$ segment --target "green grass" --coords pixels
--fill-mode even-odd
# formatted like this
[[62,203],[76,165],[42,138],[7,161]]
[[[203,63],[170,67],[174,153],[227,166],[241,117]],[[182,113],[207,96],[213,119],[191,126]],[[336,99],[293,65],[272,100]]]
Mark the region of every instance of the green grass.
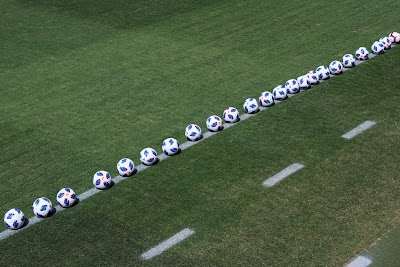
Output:
[[[30,217],[30,205],[36,197],[47,196],[55,203],[55,194],[61,187],[69,186],[81,193],[92,187],[91,177],[96,170],[105,169],[115,175],[115,165],[121,157],[130,157],[137,163],[139,150],[150,145],[160,151],[161,141],[171,136],[182,142],[185,125],[196,123],[205,129],[205,119],[212,114],[220,115],[227,106],[241,106],[245,98],[253,97],[309,70],[353,51],[400,27],[393,19],[399,6],[397,1],[382,1],[367,15],[368,6],[361,8],[357,1],[337,1],[333,3],[287,1],[278,5],[264,1],[204,1],[146,2],[117,1],[112,3],[43,1],[2,2],[0,31],[5,41],[0,44],[1,64],[0,132],[2,153],[0,157],[0,211],[5,212],[12,207],[19,207]],[[2,254],[0,265],[13,261],[16,265],[55,264],[124,266],[140,264],[138,255],[186,226],[196,228],[196,235],[148,264],[153,265],[258,265],[303,266],[341,265],[391,227],[399,217],[398,189],[399,133],[397,80],[400,51],[397,47],[386,54],[217,135],[82,203],[0,243]],[[260,188],[261,182],[288,165],[300,161],[307,167],[272,190]],[[350,143],[340,139],[340,135],[366,120],[376,120],[379,124]],[[99,256],[105,247],[111,250],[112,256]],[[14,252],[18,248],[21,259],[15,259]]]

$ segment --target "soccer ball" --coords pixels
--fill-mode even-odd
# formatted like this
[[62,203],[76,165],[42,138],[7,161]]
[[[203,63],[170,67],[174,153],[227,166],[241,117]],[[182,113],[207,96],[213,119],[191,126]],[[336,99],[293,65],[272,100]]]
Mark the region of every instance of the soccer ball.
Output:
[[223,128],[222,124],[222,120],[219,116],[213,115],[206,120],[206,125],[208,130],[212,132],[214,132],[221,131]]
[[310,81],[311,85],[315,85],[319,84],[319,76],[315,73],[316,72],[312,70],[308,72],[307,75]]
[[362,47],[361,47],[356,50],[355,55],[356,59],[361,60],[368,60],[369,58],[369,53],[367,49],[368,48]]
[[309,78],[308,75],[302,75],[304,76],[299,76],[297,79],[297,81],[299,85],[300,89],[305,90],[311,88],[311,83]]
[[7,227],[12,230],[15,230],[21,228],[24,224],[26,219],[25,218],[24,214],[21,210],[14,208],[6,212],[4,216],[4,222]]
[[67,208],[72,206],[75,202],[77,198],[75,193],[74,190],[73,190],[69,188],[62,188],[57,194],[57,201],[60,206],[64,208]]
[[237,109],[233,107],[229,107],[225,109],[223,113],[223,117],[225,121],[225,122],[230,123],[234,123],[239,121],[240,120],[239,113]]
[[287,95],[287,89],[282,85],[277,85],[273,90],[273,94],[275,101],[281,101],[285,100],[288,96]]
[[267,91],[266,91],[262,93],[261,93],[259,98],[259,102],[261,106],[265,107],[269,107],[274,105],[274,97],[272,93]]
[[198,125],[194,124],[191,124],[187,126],[185,130],[185,135],[187,139],[187,140],[192,141],[197,141],[201,139],[202,137],[202,131],[200,127]]
[[377,54],[383,54],[385,49],[384,47],[384,43],[377,41],[376,41],[372,44],[371,49],[372,53]]
[[157,161],[157,152],[152,148],[147,147],[149,148],[144,148],[140,153],[140,160],[142,164],[149,166],[155,164]]
[[330,72],[327,66],[323,65],[321,66],[320,66],[316,69],[316,73],[318,76],[320,80],[326,80],[330,78]]
[[391,43],[400,43],[400,33],[396,32],[391,32],[389,35],[389,36]]
[[384,45],[384,49],[387,50],[391,48],[391,45],[392,43],[389,37],[383,36],[385,37],[381,37],[379,40],[380,43],[381,41]]
[[43,218],[48,216],[52,209],[52,203],[48,198],[44,197],[40,197],[35,200],[32,206],[33,213],[38,217]]
[[243,108],[246,113],[253,114],[258,112],[259,111],[259,107],[256,99],[252,98],[247,98],[249,99],[246,99],[243,105]]
[[296,79],[292,79],[288,80],[285,84],[285,87],[287,91],[287,93],[294,94],[298,93],[300,91],[300,87],[299,84]]
[[342,58],[342,63],[344,67],[349,68],[354,67],[355,65],[355,59],[353,55],[349,54],[345,54]]
[[95,173],[93,177],[93,183],[96,188],[101,189],[106,189],[110,187],[112,183],[112,178],[110,174],[106,171],[99,171]]
[[168,138],[163,141],[162,146],[163,153],[170,156],[175,154],[179,152],[179,144],[177,140],[173,138]]
[[329,69],[332,74],[337,75],[342,74],[343,70],[343,66],[341,62],[336,60],[334,61],[332,61],[329,66]]
[[131,159],[127,158],[122,158],[117,164],[117,170],[120,175],[124,177],[125,177],[131,176],[135,169],[135,165]]

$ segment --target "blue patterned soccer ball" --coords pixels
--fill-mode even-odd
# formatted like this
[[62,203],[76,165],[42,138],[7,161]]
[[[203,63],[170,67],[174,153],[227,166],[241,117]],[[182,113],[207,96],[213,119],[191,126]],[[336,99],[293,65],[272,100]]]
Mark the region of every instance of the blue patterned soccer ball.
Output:
[[371,49],[372,53],[377,54],[383,54],[385,49],[384,47],[384,43],[377,41],[376,41],[372,44]]
[[361,47],[357,49],[355,53],[355,56],[357,60],[368,60],[369,58],[369,52],[366,47]]
[[140,160],[142,164],[150,166],[151,165],[155,164],[157,161],[157,153],[155,149],[151,148],[147,147],[149,148],[144,148],[140,153]]
[[221,131],[223,128],[222,124],[222,120],[219,116],[215,115],[211,115],[206,121],[206,125],[208,130],[212,132],[214,132]]
[[44,197],[39,197],[41,198],[37,198],[33,203],[32,208],[34,214],[38,217],[43,218],[48,216],[52,209],[52,203],[48,198]]
[[194,124],[191,124],[187,126],[185,130],[185,135],[187,139],[187,140],[192,141],[197,141],[201,139],[202,137],[202,131],[200,127],[198,125]]
[[176,139],[172,138],[168,138],[163,141],[162,146],[163,153],[170,156],[175,154],[179,152],[179,143]]
[[21,210],[14,208],[6,212],[4,216],[4,222],[7,228],[14,230],[21,228],[24,224],[26,219],[25,218],[24,214]]
[[326,80],[330,78],[330,72],[328,67],[324,65],[320,66],[316,69],[316,73],[318,76],[320,81],[321,80]]
[[225,121],[225,122],[230,123],[235,123],[239,121],[240,119],[239,113],[237,109],[233,107],[229,107],[225,109],[223,113],[223,117]]
[[57,194],[57,201],[60,206],[64,208],[67,208],[72,206],[75,202],[77,198],[75,192],[70,188],[62,188]]
[[391,48],[392,43],[389,37],[385,36],[383,37],[382,37],[378,40],[384,44],[384,49],[387,50]]
[[310,88],[311,88],[311,82],[308,76],[309,75],[302,75],[304,76],[299,76],[297,79],[297,81],[301,90],[306,90]]
[[300,87],[296,79],[292,79],[288,80],[285,84],[285,87],[287,91],[287,93],[291,94],[295,94],[299,92],[300,92]]
[[353,55],[349,54],[345,54],[342,58],[342,62],[343,66],[347,68],[351,68],[355,66],[355,59]]
[[112,184],[112,178],[109,172],[101,170],[102,171],[97,171],[93,176],[93,183],[96,188],[101,189],[105,189],[109,188]]
[[392,44],[394,43],[396,44],[400,43],[400,33],[396,32],[392,32],[389,34],[389,38]]
[[273,90],[273,94],[275,101],[281,101],[287,98],[287,89],[282,85],[277,85]]
[[272,93],[268,91],[267,91],[260,93],[259,101],[260,105],[264,107],[269,107],[274,105],[275,103],[274,97]]
[[341,62],[336,60],[330,63],[329,68],[330,72],[334,75],[337,75],[342,74],[343,70],[343,66]]
[[254,114],[258,112],[259,110],[259,108],[257,100],[254,98],[250,98],[246,99],[243,105],[243,108],[246,113],[250,114]]
[[315,85],[319,84],[319,76],[315,73],[316,72],[312,70],[308,72],[307,75],[310,81],[311,85]]
[[117,170],[120,175],[124,177],[125,177],[131,176],[135,169],[135,165],[131,159],[127,158],[122,158],[117,164]]

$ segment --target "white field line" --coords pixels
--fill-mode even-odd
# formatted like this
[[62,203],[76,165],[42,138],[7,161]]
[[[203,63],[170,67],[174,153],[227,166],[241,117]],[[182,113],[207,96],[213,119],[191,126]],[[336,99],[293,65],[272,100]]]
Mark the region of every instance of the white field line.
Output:
[[272,187],[276,184],[289,176],[294,173],[304,168],[304,165],[298,163],[294,163],[268,179],[263,182],[262,185],[265,187]]
[[356,258],[351,262],[347,265],[345,266],[348,267],[365,267],[369,266],[372,262],[371,260],[363,256],[359,256]]
[[144,260],[148,260],[163,253],[166,250],[174,246],[195,233],[195,231],[191,229],[187,228],[184,229],[173,236],[162,242],[156,246],[147,251],[142,254],[140,258]]
[[376,124],[376,122],[372,121],[366,121],[356,127],[350,131],[342,135],[341,137],[347,139],[351,139],[356,136],[360,134],[370,128]]
[[[29,218],[29,223],[24,227],[18,230],[11,230],[7,229],[1,232],[0,233],[0,240],[5,239],[35,224],[45,219],[35,217]],[[196,142],[192,142],[188,141],[180,145],[180,149],[183,150],[192,146],[220,132],[208,132],[203,133],[203,138]],[[80,202],[102,191],[95,188],[92,188],[87,191],[77,196]],[[113,178],[114,184],[116,184],[130,177],[126,177],[117,176]],[[258,115],[257,114],[244,114],[240,116],[240,121],[243,121],[253,116]],[[138,173],[150,167],[145,165],[141,164],[136,167]],[[160,162],[161,161],[169,157],[161,153],[158,157]],[[231,124],[226,123],[223,125],[225,130],[226,129],[238,123]],[[66,210],[59,206],[55,206],[57,213]],[[360,61],[356,60],[356,65],[362,64],[367,61]],[[260,107],[260,111],[263,111],[272,107]],[[283,101],[276,101],[275,104],[281,103]],[[371,53],[370,58],[376,57]],[[343,71],[349,70],[348,68],[344,68]],[[296,95],[289,95],[290,98]],[[393,44],[392,47],[396,47]]]

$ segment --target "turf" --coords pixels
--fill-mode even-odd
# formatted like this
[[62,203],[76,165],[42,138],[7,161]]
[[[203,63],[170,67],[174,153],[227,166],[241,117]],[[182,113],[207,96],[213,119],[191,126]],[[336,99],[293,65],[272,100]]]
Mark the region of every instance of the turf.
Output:
[[[114,172],[116,162],[123,157],[130,157],[138,164],[138,151],[147,146],[159,149],[163,139],[172,136],[182,142],[184,126],[195,122],[205,129],[205,119],[214,113],[218,115],[228,106],[241,106],[243,101],[318,66],[368,44],[400,26],[398,22],[390,21],[399,5],[396,1],[381,1],[368,16],[356,1],[338,1],[334,3],[287,1],[278,5],[264,1],[212,1],[138,2],[118,1],[114,3],[41,1],[1,2],[1,32],[5,40],[1,45],[1,69],[0,130],[2,153],[0,157],[0,208],[4,212],[15,205],[29,215],[29,206],[37,196],[49,196],[55,203],[55,194],[61,187],[70,186],[80,193],[92,187],[91,175],[100,168]],[[397,48],[388,53],[232,128],[78,205],[0,243],[4,256],[1,263],[38,265],[45,260],[50,266],[60,262],[83,266],[90,264],[114,266],[144,264],[138,260],[138,255],[186,226],[196,228],[197,235],[149,264],[154,265],[285,265],[314,266],[342,264],[391,226],[399,216],[397,192],[399,188],[398,172],[399,122],[396,117],[398,94],[393,90],[397,85],[399,52]],[[273,190],[261,189],[260,182],[294,162],[302,161],[307,167]],[[365,120],[377,120],[378,125],[352,142],[341,140],[339,136]],[[112,247],[112,255],[99,257],[99,250]],[[21,248],[21,260],[12,257],[16,248]]]

